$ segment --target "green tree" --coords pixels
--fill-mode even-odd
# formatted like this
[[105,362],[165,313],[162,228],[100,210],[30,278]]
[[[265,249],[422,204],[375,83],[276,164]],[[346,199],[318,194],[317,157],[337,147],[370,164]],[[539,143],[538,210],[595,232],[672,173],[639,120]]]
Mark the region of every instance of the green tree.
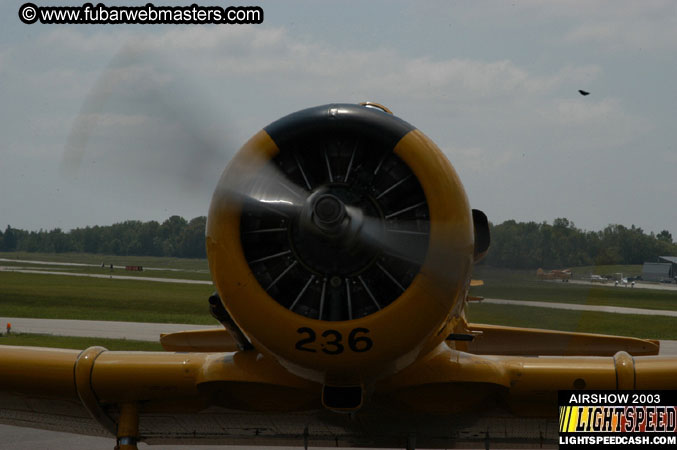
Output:
[[17,243],[17,239],[14,230],[8,224],[3,235],[3,245],[2,249],[6,251],[12,251],[16,249]]
[[659,233],[656,237],[658,240],[663,242],[672,243],[672,236],[670,232],[666,230],[664,230]]
[[[584,231],[576,228],[574,223],[565,218],[555,218],[552,223],[520,222],[509,220],[497,225],[490,223],[492,243],[484,263],[498,267],[532,269],[540,267],[547,269],[596,264],[640,264],[645,261],[654,261],[657,256],[677,255],[677,244],[672,241],[672,236],[666,229],[657,234],[646,234],[640,227],[612,224],[599,231]],[[4,232],[0,232],[0,250],[15,251],[67,252],[71,251],[123,255],[157,255],[185,257],[205,257],[205,233],[206,217],[200,216],[189,221],[175,214],[161,223],[154,221],[144,222],[132,220],[116,223],[112,225],[78,228],[65,232],[58,228],[51,230],[27,231],[7,226]]]
[[183,230],[180,239],[179,256],[183,257],[200,258],[206,257],[205,242],[206,217],[203,216],[192,219]]

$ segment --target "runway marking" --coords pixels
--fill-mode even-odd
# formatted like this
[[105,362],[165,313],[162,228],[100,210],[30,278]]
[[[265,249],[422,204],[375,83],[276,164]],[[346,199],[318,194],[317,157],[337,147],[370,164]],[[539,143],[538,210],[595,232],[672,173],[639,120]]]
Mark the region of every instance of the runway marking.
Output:
[[[101,264],[81,263],[68,262],[50,261],[26,260],[20,259],[0,258],[0,262],[23,263],[38,265],[63,266],[92,267],[101,267]],[[208,270],[170,268],[150,267],[143,266],[143,270],[156,271],[190,272],[204,273],[208,273]],[[126,265],[113,265],[113,268],[118,269],[125,269]],[[111,264],[104,264],[105,268],[109,268]]]
[[[588,280],[569,280],[569,283],[598,287],[604,287],[618,289],[637,289],[668,290],[677,291],[677,285],[673,284],[644,282],[644,281],[636,282],[634,286],[622,284],[616,285],[612,282],[605,283],[586,281]],[[554,280],[549,280],[546,282],[558,282]]]
[[196,284],[213,285],[212,281],[169,278],[147,277],[119,275],[90,274],[56,271],[24,269],[17,269],[12,266],[0,266],[0,272],[9,272],[35,274],[61,275],[68,276],[88,277],[93,278],[126,280],[147,281],[169,283]]
[[613,306],[561,303],[551,302],[529,301],[509,300],[501,299],[485,298],[482,303],[498,304],[558,309],[603,312],[621,314],[660,316],[677,317],[677,311],[644,309]]

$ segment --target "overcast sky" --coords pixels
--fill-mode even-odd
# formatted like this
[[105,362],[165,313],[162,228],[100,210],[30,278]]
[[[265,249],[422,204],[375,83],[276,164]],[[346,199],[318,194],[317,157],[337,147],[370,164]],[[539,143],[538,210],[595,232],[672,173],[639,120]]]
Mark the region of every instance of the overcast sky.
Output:
[[[21,2],[4,1],[0,7],[0,225],[34,230],[108,224],[131,219],[162,221],[174,213],[189,218],[205,214],[218,176],[235,151],[256,131],[278,118],[299,109],[332,102],[378,101],[427,134],[441,147],[461,176],[473,207],[484,210],[495,224],[508,219],[546,221],[565,216],[582,229],[598,230],[611,223],[641,226],[646,232],[667,229],[677,239],[677,4],[673,1],[562,2],[519,1],[483,2],[334,2],[244,2],[261,5],[266,13],[263,25],[90,26],[23,24],[16,15]],[[591,92],[586,98],[578,94],[579,88]],[[79,4],[53,1],[39,4]]]

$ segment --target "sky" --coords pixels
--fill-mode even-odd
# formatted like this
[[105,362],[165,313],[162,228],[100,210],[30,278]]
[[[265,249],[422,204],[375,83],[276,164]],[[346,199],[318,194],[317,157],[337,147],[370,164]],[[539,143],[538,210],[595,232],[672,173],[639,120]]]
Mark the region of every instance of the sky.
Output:
[[[494,224],[507,220],[549,222],[563,216],[584,230],[599,230],[610,224],[635,225],[650,233],[668,229],[677,240],[677,4],[672,1],[589,1],[546,2],[530,1],[407,2],[403,1],[302,1],[246,2],[262,6],[266,17],[261,25],[24,25],[16,14],[22,2],[4,1],[0,6],[0,225],[31,230],[105,225],[126,220],[164,220],[174,214],[189,218],[207,214],[210,198],[221,171],[238,148],[257,131],[282,116],[307,107],[334,102],[378,101],[428,135],[445,153],[463,180],[472,207],[483,210]],[[80,5],[74,2],[50,1],[39,5]],[[201,6],[223,3],[203,0]]]

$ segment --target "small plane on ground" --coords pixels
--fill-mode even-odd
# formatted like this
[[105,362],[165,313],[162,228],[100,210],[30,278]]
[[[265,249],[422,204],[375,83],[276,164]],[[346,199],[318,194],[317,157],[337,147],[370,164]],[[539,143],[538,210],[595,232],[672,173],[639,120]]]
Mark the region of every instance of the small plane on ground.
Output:
[[605,283],[608,281],[607,278],[605,278],[599,275],[593,275],[590,275],[590,281],[593,282]]
[[545,280],[561,280],[566,282],[573,278],[572,273],[570,269],[555,269],[548,271],[550,272],[546,272],[542,269],[540,267],[537,271],[537,275],[538,279]]
[[161,337],[165,352],[108,351],[99,345],[82,351],[0,346],[0,423],[114,437],[118,449],[136,449],[138,441],[154,444],[184,443],[207,444],[441,448],[462,445],[519,444],[537,446],[557,442],[557,391],[563,389],[677,389],[677,358],[656,356],[659,344],[653,340],[468,323],[466,310],[472,268],[488,251],[490,240],[487,217],[479,210],[472,210],[458,175],[438,147],[423,133],[378,104],[329,104],[299,111],[270,124],[251,138],[226,168],[212,197],[206,232],[209,266],[217,292],[209,298],[209,309],[224,329],[175,333]]

